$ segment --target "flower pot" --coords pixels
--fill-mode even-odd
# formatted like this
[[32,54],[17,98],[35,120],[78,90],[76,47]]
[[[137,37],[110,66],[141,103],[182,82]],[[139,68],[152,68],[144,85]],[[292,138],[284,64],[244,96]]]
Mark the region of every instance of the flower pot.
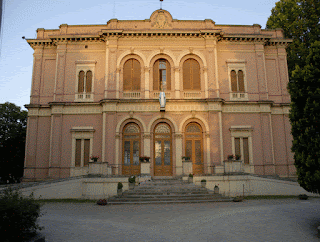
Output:
[[98,205],[107,205],[107,200],[105,199],[99,199],[97,202]]
[[119,197],[122,196],[122,189],[117,189],[117,194]]
[[201,182],[201,187],[204,188],[206,187],[206,182]]
[[129,190],[133,190],[135,186],[135,183],[129,183]]
[[193,177],[188,177],[188,181],[189,183],[193,183]]
[[214,188],[214,194],[219,194],[219,188],[220,187],[216,186]]

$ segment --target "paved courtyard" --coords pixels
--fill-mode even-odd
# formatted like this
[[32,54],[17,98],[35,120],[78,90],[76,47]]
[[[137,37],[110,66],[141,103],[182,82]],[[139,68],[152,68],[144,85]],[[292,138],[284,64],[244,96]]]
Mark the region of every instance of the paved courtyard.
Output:
[[99,206],[95,204],[49,203],[42,207],[43,215],[40,219],[40,225],[46,228],[42,230],[47,242],[72,241],[265,241],[319,241],[316,228],[320,225],[320,199],[312,199],[305,201],[293,199],[278,199],[276,200],[250,200],[240,203],[226,202],[216,203],[182,204],[127,205]]

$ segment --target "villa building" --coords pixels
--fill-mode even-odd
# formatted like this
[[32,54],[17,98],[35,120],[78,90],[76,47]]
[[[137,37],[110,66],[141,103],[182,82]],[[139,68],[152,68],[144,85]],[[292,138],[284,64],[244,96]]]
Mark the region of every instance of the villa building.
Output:
[[[111,175],[137,175],[141,173],[140,156],[150,157],[150,176],[182,176],[184,159],[191,160],[193,175],[223,174],[228,155],[240,155],[243,172],[264,175],[295,176],[295,168],[291,149],[292,137],[290,133],[289,110],[290,97],[287,90],[288,74],[285,48],[291,40],[285,39],[281,29],[265,30],[259,25],[219,25],[209,19],[201,20],[175,20],[168,11],[160,9],[153,12],[148,20],[122,20],[112,19],[103,25],[60,25],[59,29],[37,29],[37,39],[26,39],[34,51],[34,58],[30,104],[26,105],[28,109],[28,120],[24,179],[64,178],[88,174],[90,157],[99,156],[98,162],[107,165]],[[161,105],[158,99],[162,93]]]

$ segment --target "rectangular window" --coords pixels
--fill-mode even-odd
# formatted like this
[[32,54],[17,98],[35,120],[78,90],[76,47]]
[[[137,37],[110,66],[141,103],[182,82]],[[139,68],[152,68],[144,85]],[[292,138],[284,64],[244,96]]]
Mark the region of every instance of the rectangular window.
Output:
[[88,165],[90,157],[90,139],[76,139],[75,150],[75,167],[89,166]]
[[243,160],[244,164],[249,164],[249,146],[248,137],[238,137],[234,138],[234,143],[235,155],[239,155],[241,156],[241,160]]

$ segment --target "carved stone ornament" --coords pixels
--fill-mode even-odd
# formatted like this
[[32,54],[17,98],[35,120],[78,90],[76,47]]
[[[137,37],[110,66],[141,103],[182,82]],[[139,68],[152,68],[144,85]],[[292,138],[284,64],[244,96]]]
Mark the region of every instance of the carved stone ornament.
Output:
[[156,18],[154,26],[156,28],[163,29],[169,27],[167,18],[163,12],[159,12]]

